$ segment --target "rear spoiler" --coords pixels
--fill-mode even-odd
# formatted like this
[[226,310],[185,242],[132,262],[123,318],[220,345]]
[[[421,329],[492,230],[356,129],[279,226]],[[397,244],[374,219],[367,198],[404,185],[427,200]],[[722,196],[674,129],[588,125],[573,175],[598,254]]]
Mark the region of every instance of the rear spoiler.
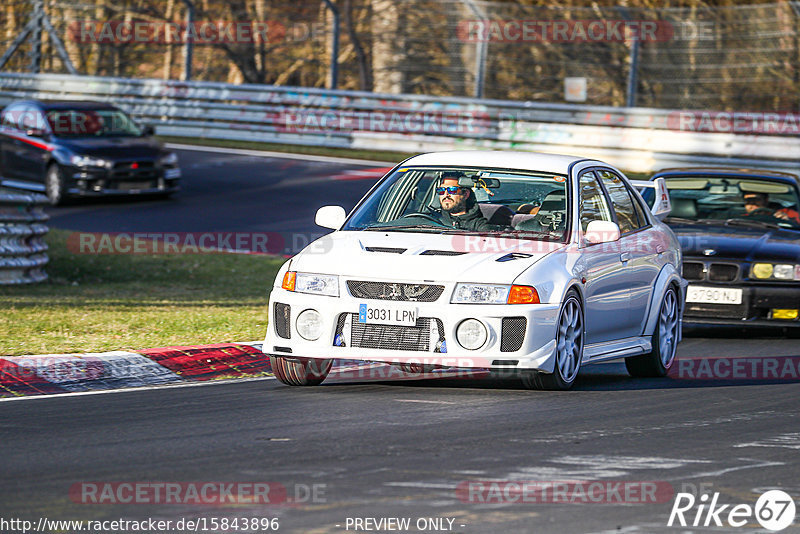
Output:
[[650,181],[632,180],[631,184],[635,187],[639,188],[654,189],[654,195],[642,195],[649,201],[648,197],[652,198],[651,213],[661,221],[671,213],[671,202],[664,178],[660,177]]

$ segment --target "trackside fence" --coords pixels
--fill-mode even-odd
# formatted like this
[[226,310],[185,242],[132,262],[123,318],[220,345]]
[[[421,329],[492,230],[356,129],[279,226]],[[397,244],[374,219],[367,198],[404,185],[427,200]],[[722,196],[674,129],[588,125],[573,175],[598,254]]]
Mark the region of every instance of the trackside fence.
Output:
[[460,149],[509,149],[569,154],[602,159],[622,168],[641,173],[675,165],[724,165],[760,167],[792,171],[800,170],[800,115],[728,113],[576,105],[346,91],[278,86],[41,74],[0,73],[0,105],[19,98],[92,99],[113,102],[133,114],[137,119],[152,124],[160,135],[348,148],[417,152]]

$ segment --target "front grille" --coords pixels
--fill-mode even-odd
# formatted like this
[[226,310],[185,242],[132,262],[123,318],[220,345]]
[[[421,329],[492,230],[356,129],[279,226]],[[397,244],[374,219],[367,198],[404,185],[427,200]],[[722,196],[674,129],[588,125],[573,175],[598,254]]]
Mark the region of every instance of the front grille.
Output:
[[[439,352],[440,343],[444,341],[444,329],[441,320],[434,318],[428,318],[422,317],[417,319],[415,326],[390,325],[363,323],[358,323],[358,313],[343,313],[338,316],[335,340],[344,337],[346,341],[343,345],[360,348],[427,352]],[[344,331],[348,317],[350,320],[351,328],[349,333]]]
[[502,319],[501,334],[501,344],[500,348],[501,352],[514,352],[520,349],[523,343],[527,325],[527,321],[525,317],[505,317]]
[[711,281],[732,281],[736,279],[738,274],[738,265],[729,264],[711,263],[708,270],[708,279]]
[[[118,162],[114,164],[110,177],[115,181],[140,182],[154,180],[158,178],[158,174],[154,162],[130,162]],[[135,165],[135,168],[131,167]]]
[[276,302],[274,305],[274,319],[275,331],[277,336],[286,339],[290,339],[291,334],[290,329],[290,319],[291,315],[290,306],[286,304]]
[[703,280],[705,276],[705,267],[703,263],[695,262],[683,262],[683,277],[687,280]]
[[736,280],[738,276],[739,268],[736,264],[709,262],[685,261],[683,264],[683,276],[686,280],[693,281],[703,281],[705,280],[717,282],[728,282]]
[[358,298],[400,301],[427,302],[434,302],[440,297],[444,290],[444,286],[440,285],[414,284],[361,281],[347,280],[347,286],[352,296]]

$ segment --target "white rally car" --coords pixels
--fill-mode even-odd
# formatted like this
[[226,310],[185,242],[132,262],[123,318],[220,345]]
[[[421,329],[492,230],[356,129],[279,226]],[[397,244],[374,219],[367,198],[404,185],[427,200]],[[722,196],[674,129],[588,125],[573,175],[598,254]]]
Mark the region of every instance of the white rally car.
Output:
[[633,376],[664,376],[672,366],[680,337],[686,283],[681,276],[681,249],[673,233],[661,220],[671,209],[662,182],[636,182],[635,186],[656,188],[660,198],[651,211],[620,170],[599,161],[567,156],[495,151],[462,151],[421,154],[402,162],[377,183],[348,216],[340,206],[326,206],[317,211],[316,224],[337,230],[315,241],[281,267],[270,296],[269,325],[263,347],[277,378],[290,385],[317,385],[325,379],[335,358],[387,363],[412,371],[443,367],[516,371],[530,388],[564,389],[571,388],[582,365],[623,357]]

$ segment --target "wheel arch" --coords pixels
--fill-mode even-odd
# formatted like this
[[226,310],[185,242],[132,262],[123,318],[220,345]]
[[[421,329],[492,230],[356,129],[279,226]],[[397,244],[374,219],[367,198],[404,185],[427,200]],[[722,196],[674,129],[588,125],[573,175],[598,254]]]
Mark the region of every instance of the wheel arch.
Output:
[[685,304],[685,291],[688,284],[673,265],[667,264],[662,268],[655,282],[647,317],[642,335],[649,336],[654,334],[660,307],[667,290],[671,287],[674,287],[678,296],[678,314],[679,318],[678,333],[678,343],[682,338],[682,321]]

